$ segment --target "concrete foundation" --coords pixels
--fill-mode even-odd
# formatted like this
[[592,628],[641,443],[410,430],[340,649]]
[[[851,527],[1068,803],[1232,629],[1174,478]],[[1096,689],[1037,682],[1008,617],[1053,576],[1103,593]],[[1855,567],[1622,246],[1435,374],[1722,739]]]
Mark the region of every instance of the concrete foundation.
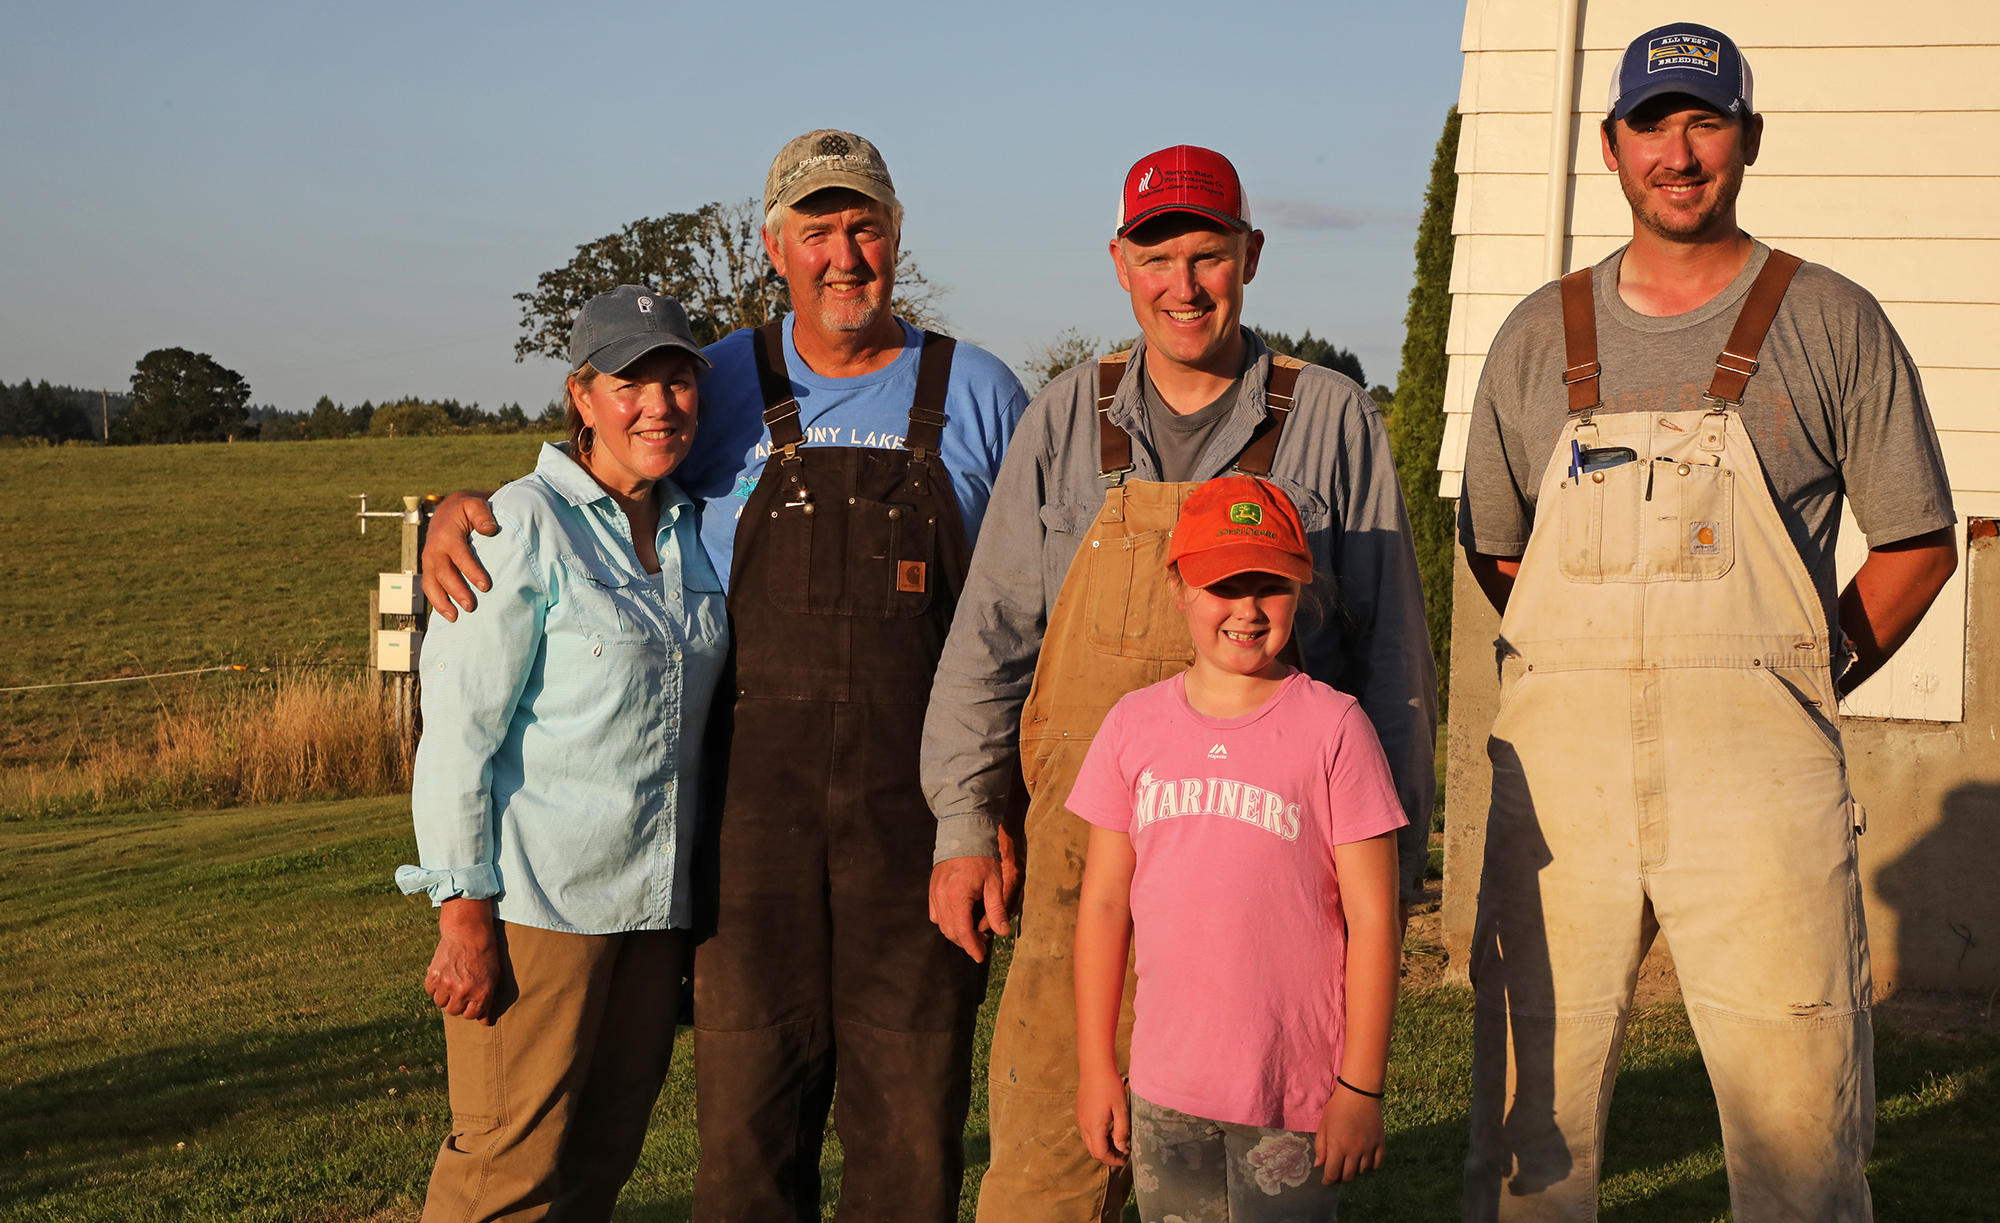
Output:
[[[1972,519],[1968,555],[1964,721],[1952,723],[1842,718],[1852,791],[1867,810],[1867,831],[1860,841],[1861,868],[1877,995],[1905,988],[1988,993],[2000,989],[2000,543],[1992,520]],[[1491,784],[1486,745],[1498,695],[1494,645],[1500,621],[1473,580],[1461,554],[1455,569],[1442,926],[1449,980],[1464,983],[1476,909]]]

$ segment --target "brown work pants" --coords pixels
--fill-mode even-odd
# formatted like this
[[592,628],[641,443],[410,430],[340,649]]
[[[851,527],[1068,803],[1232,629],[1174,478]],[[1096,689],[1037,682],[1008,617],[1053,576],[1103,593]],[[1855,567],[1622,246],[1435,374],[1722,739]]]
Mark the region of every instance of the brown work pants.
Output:
[[973,1031],[986,973],[929,922],[926,896],[936,824],[916,783],[923,705],[739,699],[735,707],[736,760],[745,762],[747,745],[767,745],[757,767],[731,770],[728,811],[718,831],[717,931],[696,962],[697,1111],[703,1148],[693,1214],[704,1223],[821,1219],[821,1144],[830,1106],[844,1152],[838,1219],[912,1223],[955,1220],[963,1173],[963,1134],[969,1102]]
[[607,1220],[638,1159],[652,1110],[668,1070],[689,940],[686,930],[584,935],[497,922],[504,971],[499,1018],[491,1025],[444,1015],[453,1128],[437,1156],[423,1215],[424,1223],[483,1223],[490,1220]]
[[[1078,1067],[1073,948],[1089,825],[1063,807],[1104,715],[1123,695],[1181,673],[1193,659],[1185,620],[1165,580],[1165,553],[1180,506],[1199,484],[1135,482],[1112,488],[1081,546],[1049,617],[1033,688],[1022,713],[1022,763],[1031,798],[1025,826],[1026,863],[1020,928],[995,1027],[989,1075],[991,1165],[981,1185],[979,1223],[1107,1223],[1120,1218],[1132,1186],[1131,1168],[1110,1168],[1090,1157],[1075,1120]],[[1126,1069],[1137,975],[1128,968],[1116,1044],[1121,1070]]]

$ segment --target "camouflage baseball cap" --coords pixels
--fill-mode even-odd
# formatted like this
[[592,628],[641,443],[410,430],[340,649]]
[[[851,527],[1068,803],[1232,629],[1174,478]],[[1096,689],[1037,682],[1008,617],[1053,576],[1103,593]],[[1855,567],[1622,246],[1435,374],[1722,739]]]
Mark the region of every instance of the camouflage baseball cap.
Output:
[[766,214],[779,205],[791,206],[812,193],[829,188],[848,188],[892,207],[897,203],[890,174],[878,150],[871,142],[856,134],[830,129],[819,129],[790,140],[773,161],[767,176],[763,202]]

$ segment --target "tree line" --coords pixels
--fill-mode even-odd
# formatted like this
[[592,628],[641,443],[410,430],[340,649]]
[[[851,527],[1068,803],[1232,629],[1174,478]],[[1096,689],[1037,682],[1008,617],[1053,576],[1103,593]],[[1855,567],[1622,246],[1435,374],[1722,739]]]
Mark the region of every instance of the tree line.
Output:
[[518,402],[488,412],[475,403],[407,397],[348,408],[323,395],[310,412],[287,412],[270,405],[251,407],[248,381],[207,354],[172,347],[148,352],[136,365],[130,394],[93,391],[26,381],[13,388],[0,381],[0,444],[53,444],[97,440],[116,445],[246,441],[278,441],[510,432],[561,429],[562,409],[553,402],[531,418]]

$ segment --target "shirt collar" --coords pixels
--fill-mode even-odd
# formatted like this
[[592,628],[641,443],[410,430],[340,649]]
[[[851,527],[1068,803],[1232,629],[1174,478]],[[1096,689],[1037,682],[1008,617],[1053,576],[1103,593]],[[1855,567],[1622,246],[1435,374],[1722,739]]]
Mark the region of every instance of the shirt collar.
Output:
[[[613,500],[610,496],[569,454],[570,442],[542,444],[535,473],[571,505],[582,508]],[[677,520],[684,509],[693,504],[672,478],[663,478],[659,483],[659,498],[663,524]]]

